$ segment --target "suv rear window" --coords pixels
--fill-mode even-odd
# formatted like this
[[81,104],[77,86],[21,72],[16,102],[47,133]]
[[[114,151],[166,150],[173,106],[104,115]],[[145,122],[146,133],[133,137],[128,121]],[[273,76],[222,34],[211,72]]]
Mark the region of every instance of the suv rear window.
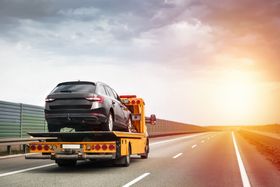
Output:
[[95,91],[95,85],[91,84],[81,83],[73,83],[69,84],[61,84],[56,87],[51,93],[70,93],[74,92],[89,93],[94,93]]

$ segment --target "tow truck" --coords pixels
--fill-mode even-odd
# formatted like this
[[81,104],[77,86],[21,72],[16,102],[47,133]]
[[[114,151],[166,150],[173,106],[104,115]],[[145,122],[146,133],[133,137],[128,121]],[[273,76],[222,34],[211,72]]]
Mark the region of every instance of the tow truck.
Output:
[[143,159],[147,159],[149,152],[149,138],[147,130],[146,123],[154,125],[156,124],[156,116],[152,115],[149,117],[145,117],[145,103],[142,98],[138,98],[134,95],[124,95],[120,97],[123,103],[128,107],[132,114],[132,124],[134,128],[134,132],[108,131],[91,131],[69,132],[42,132],[44,133],[29,132],[28,134],[33,137],[42,138],[39,142],[33,142],[28,145],[30,152],[36,154],[29,154],[24,157],[27,159],[50,159],[55,161],[59,167],[72,166],[76,165],[77,160],[92,160],[109,159],[113,160],[116,165],[127,167],[130,163],[130,155],[139,155]]

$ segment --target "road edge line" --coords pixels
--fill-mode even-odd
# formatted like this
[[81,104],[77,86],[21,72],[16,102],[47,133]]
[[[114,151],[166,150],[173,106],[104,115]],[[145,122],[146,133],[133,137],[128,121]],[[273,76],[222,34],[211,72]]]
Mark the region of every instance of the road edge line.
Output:
[[231,134],[232,136],[233,143],[234,145],[235,151],[237,158],[239,168],[242,181],[243,185],[243,187],[251,187],[248,176],[246,172],[246,171],[245,167],[241,158],[240,152],[239,152],[235,137],[233,130]]

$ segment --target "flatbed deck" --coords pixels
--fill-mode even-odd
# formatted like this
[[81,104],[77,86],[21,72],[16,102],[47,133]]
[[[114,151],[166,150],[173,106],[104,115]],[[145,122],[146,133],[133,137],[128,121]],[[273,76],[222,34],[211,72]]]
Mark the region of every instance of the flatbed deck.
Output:
[[145,136],[145,134],[143,133],[133,133],[129,132],[113,131],[110,132],[106,131],[84,131],[82,132],[32,132],[28,133],[30,136],[35,137],[56,137],[60,138],[67,137],[90,137],[92,138],[97,137],[101,137],[103,136],[117,138],[117,137],[124,138],[141,138]]

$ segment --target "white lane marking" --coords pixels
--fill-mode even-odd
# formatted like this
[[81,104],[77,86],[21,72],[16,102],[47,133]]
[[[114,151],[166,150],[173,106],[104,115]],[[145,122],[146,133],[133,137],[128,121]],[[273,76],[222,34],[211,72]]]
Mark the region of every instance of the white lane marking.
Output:
[[17,154],[13,155],[1,156],[0,159],[12,158],[19,157],[27,155],[37,154],[35,153],[27,153],[25,154]]
[[194,148],[197,146],[197,145],[196,144],[191,147]]
[[174,139],[167,140],[156,142],[150,143],[150,145],[155,145],[159,144],[166,143],[170,142],[184,139],[188,139],[194,137],[202,135],[206,134],[205,133],[201,133],[199,134],[191,135],[178,138],[174,138]]
[[24,172],[38,169],[48,167],[55,165],[55,163],[51,163],[53,164],[49,164],[38,166],[25,169],[14,171],[0,174],[0,177],[2,177],[15,174],[22,173]]
[[243,185],[243,187],[249,187],[251,186],[249,180],[248,176],[247,175],[246,170],[242,161],[240,153],[238,149],[238,148],[235,137],[233,131],[232,132],[232,138],[236,154],[238,163],[241,176]]
[[121,187],[129,187],[134,184],[141,180],[147,176],[151,174],[149,173],[146,173],[142,174],[142,175],[138,177],[126,184]]
[[202,140],[201,143],[204,143],[206,141]]
[[175,158],[173,159],[177,158],[183,154],[184,153],[180,153],[176,155],[171,158]]

